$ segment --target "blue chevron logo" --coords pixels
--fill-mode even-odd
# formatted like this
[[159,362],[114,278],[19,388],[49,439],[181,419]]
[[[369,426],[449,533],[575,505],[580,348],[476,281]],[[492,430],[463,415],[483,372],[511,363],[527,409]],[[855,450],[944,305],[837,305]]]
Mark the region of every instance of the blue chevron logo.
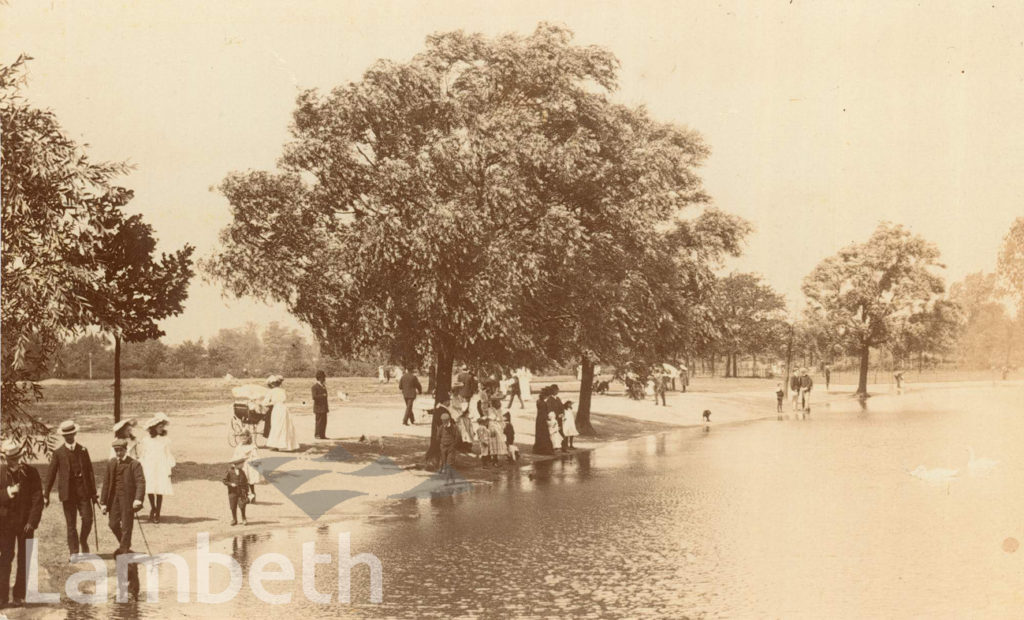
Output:
[[[388,457],[382,456],[364,467],[351,473],[341,474],[329,468],[309,467],[311,465],[352,461],[356,458],[339,444],[324,454],[311,458],[291,456],[274,456],[264,457],[259,460],[258,467],[264,478],[310,518],[315,521],[347,500],[368,494],[362,491],[340,488],[299,491],[306,483],[326,475],[353,476],[364,478],[390,476],[404,473],[404,469]],[[388,495],[388,499],[431,498],[450,496],[472,490],[472,484],[456,472],[452,472],[454,480],[448,480],[446,476],[436,473],[411,489],[399,493]],[[297,469],[291,469],[284,466],[299,461],[304,467]]]

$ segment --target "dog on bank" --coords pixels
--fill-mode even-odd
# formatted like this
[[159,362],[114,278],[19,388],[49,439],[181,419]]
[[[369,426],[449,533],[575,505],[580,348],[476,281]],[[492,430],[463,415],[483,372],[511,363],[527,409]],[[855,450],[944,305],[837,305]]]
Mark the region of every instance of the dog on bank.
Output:
[[365,444],[370,445],[376,444],[380,452],[383,453],[384,449],[384,441],[382,436],[374,436],[362,434],[358,441]]

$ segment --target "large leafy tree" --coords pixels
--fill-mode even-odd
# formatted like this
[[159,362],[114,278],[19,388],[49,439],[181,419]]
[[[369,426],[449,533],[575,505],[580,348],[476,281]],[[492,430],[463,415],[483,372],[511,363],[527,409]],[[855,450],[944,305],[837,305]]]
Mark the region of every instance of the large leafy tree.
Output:
[[[311,327],[326,354],[348,356],[384,350],[391,359],[416,364],[426,355],[436,356],[438,398],[448,395],[453,359],[509,365],[536,364],[565,357],[551,346],[550,330],[568,315],[583,316],[577,295],[594,293],[573,278],[592,269],[604,276],[603,287],[615,286],[616,264],[641,269],[655,265],[647,254],[663,250],[655,230],[683,206],[703,200],[694,170],[707,151],[692,132],[651,121],[644,111],[610,104],[606,94],[615,87],[617,60],[604,48],[573,46],[568,30],[543,24],[530,36],[507,35],[493,39],[456,32],[428,37],[426,51],[403,64],[380,60],[358,81],[323,95],[310,91],[300,95],[292,129],[295,140],[287,146],[278,171],[231,174],[221,186],[235,217],[222,235],[223,249],[206,267],[235,293],[278,299]],[[595,339],[619,342],[613,331],[632,326],[638,313],[628,312],[606,323]],[[626,286],[646,287],[639,278],[629,277]]]
[[934,272],[941,267],[938,248],[900,225],[882,222],[865,243],[851,245],[819,263],[804,280],[803,290],[808,302],[807,311],[816,322],[832,332],[851,354],[859,355],[860,361],[857,394],[866,395],[870,348],[887,344],[898,336],[902,325],[933,311],[944,290],[943,280]]
[[726,377],[737,377],[737,357],[741,354],[756,355],[769,353],[777,349],[784,331],[781,324],[784,320],[785,299],[756,274],[744,273],[733,273],[721,280],[717,289],[715,307],[723,327],[723,334],[719,346],[726,355]]
[[711,301],[715,283],[714,269],[720,266],[723,255],[739,253],[740,242],[748,227],[745,221],[708,207],[692,218],[671,218],[675,210],[668,210],[667,221],[644,229],[628,218],[604,225],[593,236],[598,242],[587,244],[568,244],[565,250],[571,258],[554,269],[543,297],[552,303],[540,306],[533,315],[537,332],[547,334],[546,355],[562,364],[578,360],[583,368],[576,422],[582,435],[595,434],[590,419],[593,374],[596,361],[623,367],[631,363],[645,366],[693,353],[718,334]]
[[1014,361],[1014,352],[1020,350],[1019,342],[1024,336],[1021,332],[1022,321],[1019,315],[1016,320],[1009,314],[1005,296],[1006,290],[997,273],[977,272],[966,276],[963,280],[951,285],[949,298],[960,307],[963,322],[957,338],[956,347],[959,359],[968,366],[978,368],[990,368],[1011,365]]
[[158,259],[154,254],[156,243],[151,226],[143,221],[140,215],[119,217],[108,235],[103,238],[97,256],[101,266],[102,280],[88,295],[97,312],[97,324],[112,334],[114,342],[114,422],[121,419],[121,353],[123,342],[139,343],[161,337],[165,333],[158,327],[158,321],[182,312],[192,274],[192,246],[187,244],[181,249],[169,254],[163,252]]
[[1002,280],[1004,286],[1017,303],[1018,313],[1017,320],[1024,319],[1024,217],[1019,217],[1013,223],[1010,230],[1004,239],[1003,246],[999,255],[997,272]]
[[25,411],[24,404],[43,395],[35,380],[51,366],[63,340],[96,321],[97,307],[88,293],[103,285],[99,255],[102,239],[108,235],[120,216],[119,208],[131,197],[128,191],[112,184],[112,179],[126,170],[122,164],[94,163],[63,131],[52,112],[30,106],[20,95],[27,57],[19,57],[14,64],[0,67],[0,133],[3,137],[0,159],[0,193],[2,197],[2,273],[3,293],[0,297],[0,323],[2,330],[2,434],[23,441],[30,450],[46,447],[43,437],[49,430]]

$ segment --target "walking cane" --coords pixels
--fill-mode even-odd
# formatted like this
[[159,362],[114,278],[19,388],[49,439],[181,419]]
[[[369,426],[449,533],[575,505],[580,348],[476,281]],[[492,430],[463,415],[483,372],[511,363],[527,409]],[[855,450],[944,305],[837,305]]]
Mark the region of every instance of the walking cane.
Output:
[[148,555],[152,556],[149,544],[142,525],[142,521],[137,512],[135,516],[139,526],[139,530],[142,535],[144,541],[146,545]]
[[99,503],[93,498],[94,510],[93,527],[95,536],[96,546],[96,554],[99,555],[100,553],[100,548],[98,534],[99,529],[98,524],[99,519],[96,518],[96,512],[95,508],[99,506]]

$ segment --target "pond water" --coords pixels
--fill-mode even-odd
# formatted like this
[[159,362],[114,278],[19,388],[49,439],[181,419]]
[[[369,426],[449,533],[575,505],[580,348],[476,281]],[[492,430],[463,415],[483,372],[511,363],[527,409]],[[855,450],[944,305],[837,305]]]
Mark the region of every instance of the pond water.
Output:
[[[668,617],[1024,617],[1024,552],[1014,544],[1024,537],[1024,388],[950,389],[871,400],[863,411],[855,405],[816,410],[811,419],[758,422],[684,430],[615,444],[518,472],[490,487],[461,494],[400,502],[392,513],[357,523],[344,522],[286,532],[250,533],[225,544],[244,565],[265,552],[284,553],[296,567],[296,582],[268,584],[268,591],[293,593],[291,604],[275,608],[256,599],[247,583],[237,598],[223,605],[176,605],[168,592],[161,603],[111,606],[102,615],[250,617],[265,612],[301,617],[449,617],[453,616]],[[372,552],[383,564],[383,603],[369,603],[368,570],[354,568],[351,606],[308,602],[301,588],[301,543],[315,540],[317,551],[337,556],[338,535],[351,532],[353,553]],[[337,593],[337,572],[331,563],[317,568],[317,589]],[[985,472],[968,469],[969,446],[977,458],[999,461]],[[936,479],[919,468],[960,470],[950,479]],[[89,609],[75,608],[71,615],[89,615]]]

